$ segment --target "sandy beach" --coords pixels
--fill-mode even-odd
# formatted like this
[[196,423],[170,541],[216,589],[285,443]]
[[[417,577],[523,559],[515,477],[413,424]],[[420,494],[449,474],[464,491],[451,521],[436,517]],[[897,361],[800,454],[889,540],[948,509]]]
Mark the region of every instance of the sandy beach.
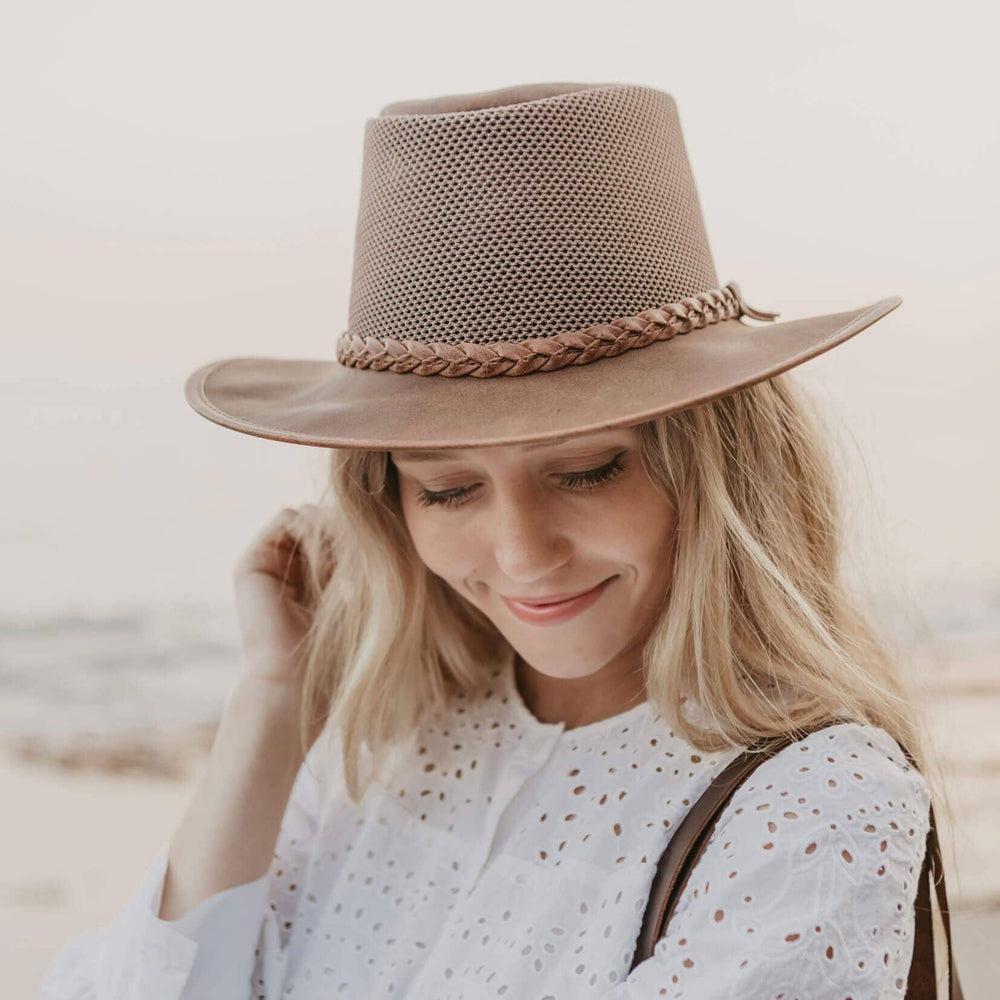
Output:
[[194,772],[175,777],[156,775],[154,768],[107,770],[25,759],[6,749],[0,761],[0,798],[7,803],[0,883],[0,938],[3,942],[4,997],[34,999],[41,974],[56,950],[75,935],[108,923],[129,898],[150,860],[171,835],[193,790]]
[[0,614],[0,794],[5,805],[0,884],[0,924],[2,928],[3,998],[35,998],[41,974],[56,952],[78,934],[108,924],[134,893],[146,868],[177,827],[213,739],[222,704],[234,678],[239,654],[233,649],[231,609],[163,602],[108,607],[43,610],[21,614]]

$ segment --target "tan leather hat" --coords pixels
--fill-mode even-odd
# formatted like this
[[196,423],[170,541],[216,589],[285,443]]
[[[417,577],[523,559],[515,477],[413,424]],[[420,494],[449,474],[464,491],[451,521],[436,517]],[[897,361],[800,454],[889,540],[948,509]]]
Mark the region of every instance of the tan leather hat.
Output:
[[898,295],[842,312],[782,322],[745,304],[737,284],[718,282],[674,100],[662,90],[633,84],[541,83],[484,92],[394,103],[366,122],[348,323],[329,359],[229,357],[206,364],[188,376],[184,392],[193,409],[217,424],[251,435],[305,445],[380,448],[473,446],[536,441],[639,422],[711,399],[783,372],[849,339],[901,304]]

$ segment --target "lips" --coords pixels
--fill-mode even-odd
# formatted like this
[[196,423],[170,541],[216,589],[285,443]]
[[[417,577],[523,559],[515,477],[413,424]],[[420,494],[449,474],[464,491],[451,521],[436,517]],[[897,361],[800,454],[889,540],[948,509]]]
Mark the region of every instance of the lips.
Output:
[[533,607],[559,603],[581,596],[595,588],[589,588],[585,590],[551,595],[538,598],[507,598],[515,602]]
[[556,624],[572,618],[581,613],[599,600],[607,587],[615,578],[611,577],[591,589],[573,594],[549,595],[543,598],[533,599],[515,599],[501,595],[506,605],[515,616],[526,623],[540,625]]

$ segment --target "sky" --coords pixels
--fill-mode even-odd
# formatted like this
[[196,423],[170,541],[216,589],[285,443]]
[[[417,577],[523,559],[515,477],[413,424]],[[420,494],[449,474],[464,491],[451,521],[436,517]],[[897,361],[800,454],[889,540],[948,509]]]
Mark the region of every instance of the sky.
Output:
[[240,355],[329,358],[347,317],[364,122],[388,102],[546,81],[625,82],[660,87],[676,98],[720,281],[737,280],[749,303],[791,318],[852,309],[898,293],[904,305],[863,334],[795,371],[823,402],[837,428],[848,482],[849,562],[874,585],[939,596],[997,590],[1000,550],[996,391],[1000,345],[996,297],[999,155],[995,12],[966,2],[935,8],[899,3],[594,3],[416,4],[80,3],[7,4],[0,8],[0,324],[3,340],[0,440],[4,469],[0,508],[0,617],[166,602],[227,603],[236,555],[276,509],[313,500],[323,478],[325,451],[252,438],[215,426],[191,411],[182,396],[185,376],[210,359]]

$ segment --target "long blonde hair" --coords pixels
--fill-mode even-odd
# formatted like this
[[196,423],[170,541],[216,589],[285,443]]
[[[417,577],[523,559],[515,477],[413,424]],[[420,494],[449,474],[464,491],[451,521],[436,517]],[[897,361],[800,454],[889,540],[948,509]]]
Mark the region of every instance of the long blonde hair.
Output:
[[[853,602],[841,578],[842,518],[828,440],[808,397],[784,374],[721,398],[639,425],[642,460],[649,475],[666,491],[676,511],[673,578],[663,613],[644,648],[646,695],[674,729],[696,748],[710,752],[796,731],[833,717],[882,727],[906,749],[925,776],[929,760],[925,727],[876,631]],[[329,524],[304,539],[311,576],[308,596],[314,613],[306,654],[302,747],[319,721],[338,733],[348,795],[357,802],[389,748],[411,735],[426,711],[446,707],[455,694],[471,695],[483,684],[487,665],[495,664],[511,648],[489,619],[424,566],[413,547],[401,512],[395,468],[387,451],[334,450],[323,504],[330,512]],[[682,708],[689,697],[698,706],[700,725]],[[362,777],[361,756],[368,755],[375,768]]]

